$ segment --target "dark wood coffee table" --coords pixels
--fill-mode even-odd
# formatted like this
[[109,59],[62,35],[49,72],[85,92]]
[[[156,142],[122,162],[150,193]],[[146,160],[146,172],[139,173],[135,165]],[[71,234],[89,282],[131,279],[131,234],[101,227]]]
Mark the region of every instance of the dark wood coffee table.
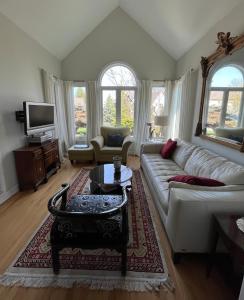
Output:
[[242,216],[223,214],[216,214],[213,216],[214,226],[214,236],[212,245],[211,249],[210,258],[207,270],[207,275],[209,276],[213,266],[216,250],[217,244],[220,237],[229,252],[232,258],[233,258],[239,262],[240,266],[244,266],[244,233],[237,227],[236,220]]
[[105,165],[100,165],[91,170],[89,176],[91,180],[90,189],[92,194],[96,193],[97,194],[116,193],[120,194],[123,186],[130,185],[131,185],[131,181],[133,173],[131,169],[129,167],[122,165],[121,168],[120,172],[116,172],[113,164],[103,164]]

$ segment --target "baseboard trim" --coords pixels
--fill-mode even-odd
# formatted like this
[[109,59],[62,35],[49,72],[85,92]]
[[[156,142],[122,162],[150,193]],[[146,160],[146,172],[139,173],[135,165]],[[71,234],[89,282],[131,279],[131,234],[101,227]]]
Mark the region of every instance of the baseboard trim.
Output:
[[18,192],[19,191],[19,187],[18,184],[14,186],[9,190],[0,194],[0,205],[4,203],[6,201],[12,196]]

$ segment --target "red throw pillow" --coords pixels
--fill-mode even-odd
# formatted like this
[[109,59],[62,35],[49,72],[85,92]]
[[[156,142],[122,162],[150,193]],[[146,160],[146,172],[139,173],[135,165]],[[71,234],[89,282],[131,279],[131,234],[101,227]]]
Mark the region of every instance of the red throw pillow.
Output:
[[185,183],[193,185],[206,186],[225,186],[225,184],[219,181],[213,179],[202,177],[187,175],[178,175],[168,179],[168,182],[173,181]]
[[172,141],[174,140],[169,139],[166,144],[162,146],[160,153],[162,157],[166,159],[170,158],[170,157],[173,153],[176,148],[177,144],[177,141]]

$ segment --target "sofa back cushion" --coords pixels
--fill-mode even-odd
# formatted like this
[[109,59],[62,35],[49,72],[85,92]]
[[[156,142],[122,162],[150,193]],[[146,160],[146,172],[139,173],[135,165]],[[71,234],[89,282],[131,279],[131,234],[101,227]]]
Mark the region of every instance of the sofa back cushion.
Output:
[[244,185],[244,167],[233,162],[229,161],[225,161],[224,163],[219,166],[212,172],[211,177],[212,178],[217,180],[221,180],[223,182],[227,185]]
[[130,129],[126,127],[108,127],[102,126],[100,130],[101,132],[101,134],[104,138],[104,145],[108,146],[108,135],[120,135],[124,138],[130,134]]
[[184,168],[186,163],[189,158],[193,152],[197,147],[197,146],[186,142],[182,140],[178,140],[177,138],[177,146],[174,152],[173,153],[172,158],[183,170]]
[[222,182],[228,185],[233,185],[244,184],[244,167],[240,166],[239,165],[229,161],[223,157],[219,156],[216,154],[204,149],[197,147],[193,152],[190,157],[187,161],[184,169],[189,175],[205,177],[217,180]]
[[193,152],[190,157],[187,161],[184,169],[189,175],[205,177],[210,178],[215,168],[216,168],[224,162],[226,161],[226,159],[215,154],[205,149],[203,149],[199,147],[197,147]]

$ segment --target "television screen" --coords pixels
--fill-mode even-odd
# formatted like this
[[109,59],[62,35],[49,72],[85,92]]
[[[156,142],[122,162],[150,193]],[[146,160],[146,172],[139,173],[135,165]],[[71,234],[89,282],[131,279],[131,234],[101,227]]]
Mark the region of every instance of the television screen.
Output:
[[55,130],[54,123],[55,105],[46,103],[30,102],[25,101],[23,103],[25,118],[25,131],[26,135],[30,135],[42,133],[51,130]]
[[33,127],[46,126],[54,123],[54,108],[53,106],[39,105],[31,105],[30,103],[29,108],[29,125],[31,129]]

